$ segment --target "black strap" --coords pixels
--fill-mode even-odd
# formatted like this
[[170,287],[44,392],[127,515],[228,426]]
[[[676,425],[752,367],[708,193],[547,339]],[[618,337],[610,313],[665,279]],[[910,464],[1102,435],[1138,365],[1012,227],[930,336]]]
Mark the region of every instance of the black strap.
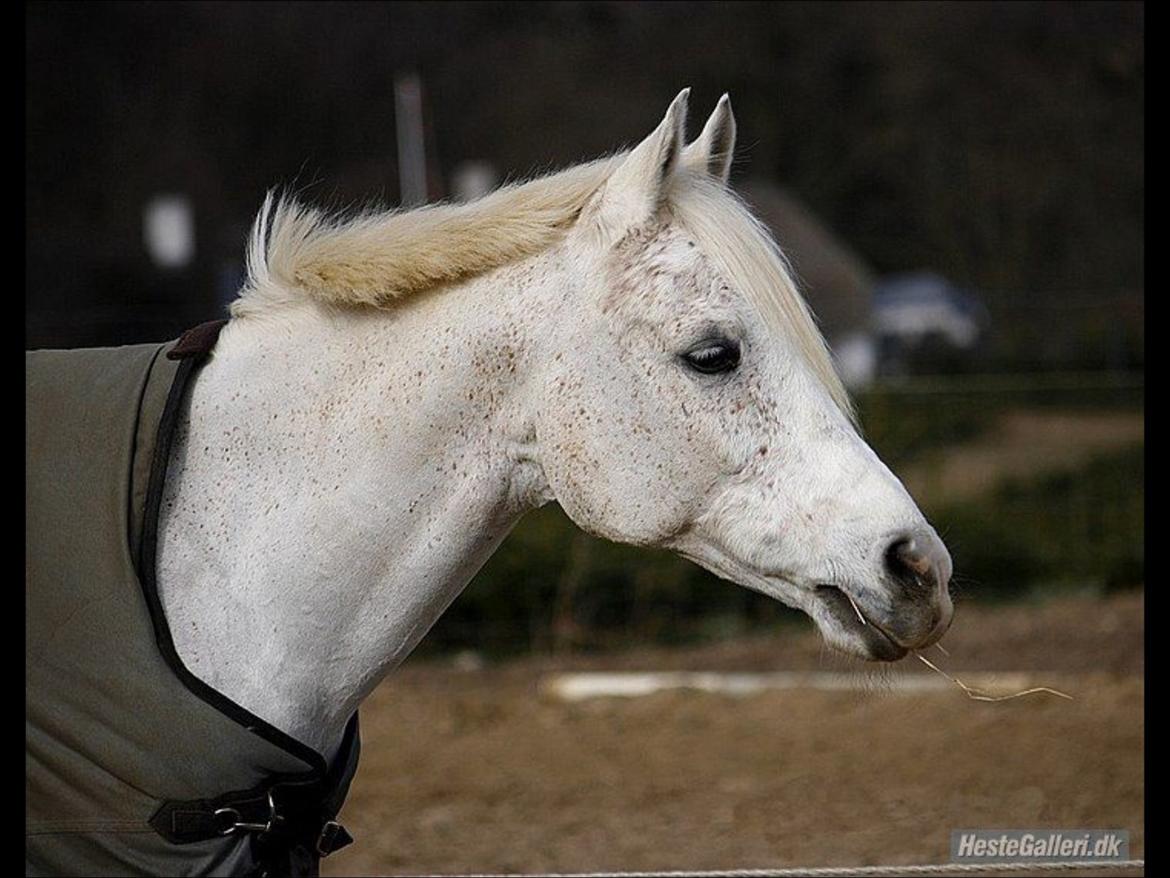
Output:
[[213,349],[226,320],[216,320],[199,325],[184,333],[166,355],[168,359],[179,361],[159,422],[144,507],[137,570],[158,646],[164,660],[187,689],[236,723],[304,762],[310,771],[279,778],[292,781],[314,780],[325,774],[328,766],[321,754],[241,707],[192,673],[178,656],[157,589],[156,559],[159,515],[171,446],[183,409],[184,398],[203,363]]
[[192,376],[215,345],[226,319],[205,323],[185,332],[167,354],[168,359],[181,360],[161,419],[144,520],[140,576],[156,630],[156,638],[169,665],[191,691],[252,732],[303,759],[312,769],[300,775],[278,774],[251,789],[231,792],[205,799],[164,802],[149,821],[150,827],[174,844],[188,844],[242,833],[251,836],[256,876],[317,875],[319,859],[353,842],[352,836],[335,820],[356,770],[360,749],[357,713],[351,717],[337,755],[328,767],[321,755],[234,704],[191,674],[177,657],[154,586],[154,532],[167,454],[180,402]]
[[302,874],[296,863],[315,861],[351,843],[353,838],[335,819],[348,790],[361,752],[357,713],[348,722],[339,752],[324,776],[305,782],[283,780],[206,799],[165,802],[151,818],[150,825],[163,837],[174,844],[185,844],[237,834],[251,835],[261,875]]

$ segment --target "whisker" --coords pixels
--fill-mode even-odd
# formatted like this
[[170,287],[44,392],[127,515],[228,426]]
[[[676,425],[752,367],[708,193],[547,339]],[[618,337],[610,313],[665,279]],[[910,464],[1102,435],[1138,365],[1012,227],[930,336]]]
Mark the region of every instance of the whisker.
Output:
[[842,589],[841,593],[845,595],[851,606],[855,612],[859,620],[864,627],[869,624],[861,612],[858,606],[852,597]]

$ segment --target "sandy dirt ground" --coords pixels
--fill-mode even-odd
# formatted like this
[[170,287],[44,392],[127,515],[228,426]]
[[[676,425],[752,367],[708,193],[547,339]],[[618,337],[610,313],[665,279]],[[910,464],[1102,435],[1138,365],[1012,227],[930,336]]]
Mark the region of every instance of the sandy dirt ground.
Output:
[[[1131,592],[1102,601],[1082,599],[1009,607],[962,606],[945,643],[950,655],[930,654],[950,670],[1022,670],[1075,696],[1072,702],[1041,694],[998,704],[969,701],[959,690],[904,694],[883,683],[893,674],[931,672],[909,661],[880,671],[826,651],[810,627],[689,650],[642,650],[617,656],[520,660],[476,670],[460,670],[453,662],[407,662],[362,707],[363,761],[342,817],[358,842],[323,863],[326,875],[418,874],[427,872],[716,869],[946,862],[952,828],[1127,828],[1134,858],[1144,853],[1144,731],[1143,600]],[[854,670],[865,684],[858,692],[795,690],[736,697],[690,691],[562,703],[541,687],[557,669]]]

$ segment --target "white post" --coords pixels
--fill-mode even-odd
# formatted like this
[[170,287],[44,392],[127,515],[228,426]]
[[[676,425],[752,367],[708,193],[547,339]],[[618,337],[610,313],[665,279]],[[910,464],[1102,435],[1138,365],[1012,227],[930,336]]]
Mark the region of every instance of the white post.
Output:
[[425,203],[427,198],[426,162],[422,107],[422,88],[420,79],[416,72],[397,75],[394,86],[396,129],[401,202],[402,206],[414,206]]
[[180,269],[189,265],[194,256],[195,244],[194,211],[188,198],[180,194],[160,194],[149,200],[143,208],[143,238],[145,247],[153,262],[162,269]]

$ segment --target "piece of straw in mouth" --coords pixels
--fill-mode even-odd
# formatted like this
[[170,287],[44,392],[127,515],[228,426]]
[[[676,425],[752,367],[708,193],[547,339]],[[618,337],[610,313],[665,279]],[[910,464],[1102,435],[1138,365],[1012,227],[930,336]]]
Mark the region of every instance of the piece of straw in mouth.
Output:
[[869,625],[867,621],[860,609],[852,597],[846,592],[842,591],[857,616],[861,625],[865,626]]
[[1072,696],[1063,692],[1047,687],[1035,687],[1013,693],[1001,695],[993,695],[974,687],[969,686],[959,679],[942,670],[915,649],[914,655],[928,667],[956,685],[972,700],[991,702],[1000,702],[1038,693],[1048,693],[1069,700],[1073,700]]
[[[916,650],[912,650],[916,657],[930,668],[959,687],[970,699],[991,702],[1003,701],[1038,693],[1046,692],[1069,700],[1073,700],[1072,696],[1048,687],[1036,687],[1009,694],[999,695],[992,695],[974,687],[969,686],[959,679],[947,673],[931,662]],[[845,593],[846,597],[862,625],[869,624],[852,597]],[[949,657],[949,653],[939,642],[935,646],[945,655]]]

